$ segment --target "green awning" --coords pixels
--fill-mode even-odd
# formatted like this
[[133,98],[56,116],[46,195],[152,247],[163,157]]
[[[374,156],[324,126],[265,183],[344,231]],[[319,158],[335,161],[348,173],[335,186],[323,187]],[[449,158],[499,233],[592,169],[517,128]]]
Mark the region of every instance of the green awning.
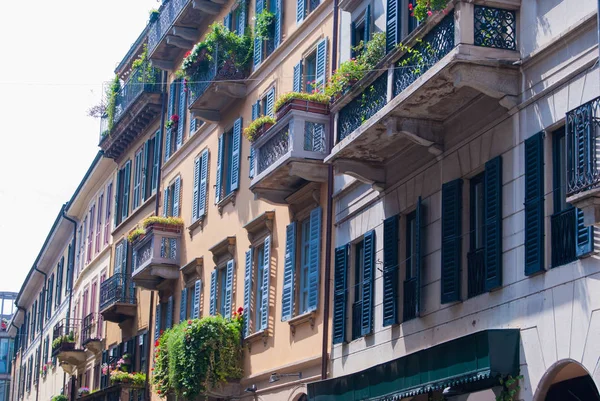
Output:
[[510,374],[516,377],[519,373],[519,353],[520,331],[516,329],[483,331],[441,344],[373,367],[355,374],[308,384],[308,401],[361,401],[366,400],[393,401],[431,391],[441,390],[447,387],[477,383],[493,385],[498,383],[497,377]]

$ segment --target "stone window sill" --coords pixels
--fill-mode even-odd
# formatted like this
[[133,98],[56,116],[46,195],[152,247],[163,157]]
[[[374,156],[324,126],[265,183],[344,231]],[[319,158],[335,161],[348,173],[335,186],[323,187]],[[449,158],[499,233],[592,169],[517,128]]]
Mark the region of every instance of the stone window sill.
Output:
[[253,343],[258,343],[261,339],[263,343],[266,346],[267,341],[269,333],[268,334],[268,329],[264,329],[264,330],[259,331],[248,336],[244,338],[244,342],[247,346],[250,351]]
[[314,328],[315,321],[316,311],[311,311],[295,317],[289,320],[288,321],[292,334],[295,335],[296,329],[299,326],[308,323],[310,323],[311,328]]

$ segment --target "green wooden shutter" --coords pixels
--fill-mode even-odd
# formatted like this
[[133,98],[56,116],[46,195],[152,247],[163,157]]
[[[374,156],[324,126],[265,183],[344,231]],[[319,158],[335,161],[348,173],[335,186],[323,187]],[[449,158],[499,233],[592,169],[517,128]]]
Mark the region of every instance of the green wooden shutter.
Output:
[[302,59],[299,63],[294,66],[293,71],[293,92],[302,92],[302,68],[303,66]]
[[414,259],[416,276],[415,279],[415,316],[419,318],[421,309],[421,286],[423,250],[423,243],[422,245],[423,237],[424,215],[424,209],[420,195],[417,202],[417,206],[415,214],[415,252]]
[[209,150],[205,149],[202,153],[201,157],[202,157],[200,169],[200,182],[198,206],[198,217],[204,217],[206,214],[207,201],[208,185],[208,170],[209,154]]
[[[62,303],[63,278],[64,274],[64,256],[63,256],[60,261],[58,266],[57,281],[56,290],[55,305],[58,306]],[[70,255],[71,249],[71,245],[69,245],[69,248],[68,255]]]
[[201,291],[202,281],[197,279],[194,285],[193,306],[193,318],[197,320],[200,316],[200,303]]
[[250,317],[251,315],[250,310],[251,304],[252,282],[253,271],[252,260],[252,248],[245,252],[245,264],[244,287],[244,312],[246,317],[244,320],[244,337],[247,337],[250,333]]
[[270,261],[271,238],[269,235],[265,240],[263,245],[264,249],[263,285],[261,304],[262,313],[261,318],[261,329],[264,330],[268,328],[269,303],[270,287]]
[[484,211],[485,225],[484,232],[486,280],[485,281],[485,290],[489,291],[502,286],[502,158],[499,156],[486,163],[484,176],[485,182],[485,194]]
[[269,116],[274,117],[274,113],[275,93],[275,89],[274,87],[267,93],[266,100],[266,108],[265,115]]
[[[135,162],[133,180],[134,180],[133,187],[133,203],[132,208],[135,209],[139,206],[139,202],[141,198],[141,187],[142,179],[141,181],[142,169],[142,150],[136,153],[134,158]],[[93,223],[91,226],[93,227]]]
[[395,215],[384,220],[383,232],[384,238],[384,244],[383,255],[384,259],[383,274],[383,323],[384,327],[399,323],[398,322],[398,254],[399,230],[399,216]]
[[217,164],[216,179],[215,204],[218,204],[220,202],[223,190],[222,185],[223,187],[223,174],[225,170],[223,165],[224,161],[224,150],[225,152],[224,141],[225,137],[223,133],[219,138],[218,143],[218,151]]
[[[121,220],[120,219],[121,215],[120,211],[121,207],[122,181],[122,170],[119,170],[116,175],[116,188],[115,192],[114,211],[114,227],[116,228],[119,224]],[[76,250],[79,254],[79,249]],[[78,239],[81,241],[81,238]],[[79,232],[81,232],[81,228],[80,230]],[[80,257],[78,254],[78,258]]]
[[375,231],[370,231],[364,235],[364,260],[363,283],[362,310],[361,333],[362,337],[371,333],[373,329],[373,314],[374,284],[375,256]]
[[282,11],[283,13],[283,7],[282,0],[274,0],[276,5],[275,16],[275,35],[274,39],[275,43],[274,44],[276,49],[281,43],[283,18]]
[[253,121],[259,117],[260,109],[260,101],[255,102],[257,103],[252,104],[252,113],[251,111],[252,116],[251,116]]
[[184,86],[183,81],[179,86],[179,104],[178,108],[179,118],[177,129],[176,148],[179,149],[183,143],[184,130],[186,118],[187,104],[186,100],[187,92],[185,85]]
[[182,322],[186,320],[187,316],[187,303],[188,293],[188,289],[187,287],[182,289],[181,293],[180,306],[180,312],[179,321]]
[[126,219],[129,214],[129,202],[130,198],[129,196],[130,192],[131,174],[131,159],[125,164],[124,171],[123,183],[122,216],[122,220]]
[[309,240],[309,255],[308,278],[308,311],[315,311],[318,307],[319,288],[320,268],[321,231],[322,212],[322,208],[318,207],[311,211],[309,223],[310,227]]
[[156,309],[155,314],[156,312],[155,321],[155,334],[154,332],[155,341],[159,339],[160,335],[161,328],[162,310],[161,304],[160,303],[156,305]]
[[177,176],[174,183],[173,188],[174,194],[173,192],[173,197],[172,216],[175,217],[179,217],[180,215],[181,182],[181,177]]
[[173,127],[169,128],[166,128],[166,135],[164,151],[164,160],[165,162],[170,158],[171,152],[172,129],[172,128]]
[[365,11],[364,24],[365,24],[363,40],[364,44],[366,45],[369,41],[371,37],[371,6],[372,5],[368,4]]
[[158,182],[160,156],[159,156],[161,144],[161,131],[160,129],[155,133],[154,148],[153,158],[152,175],[152,193],[157,190]]
[[296,262],[296,222],[293,222],[286,227],[286,235],[285,256],[283,278],[282,301],[282,315],[281,320],[286,321],[292,318],[294,313],[295,278]]
[[225,310],[226,316],[222,317],[228,318],[231,316],[232,310],[233,281],[234,269],[234,260],[232,259],[227,262],[226,273],[226,284],[225,301],[224,299],[225,305]]
[[593,253],[594,249],[594,244],[593,240],[594,228],[593,226],[587,227],[584,223],[584,212],[580,209],[576,209],[576,243],[577,247],[576,252],[577,257],[581,258]]
[[336,248],[335,253],[334,280],[333,324],[332,332],[333,344],[337,344],[345,342],[346,338],[346,325],[347,291],[347,277],[348,259],[349,245],[345,245],[340,247]]
[[166,118],[168,119],[172,118],[171,117],[175,112],[176,99],[177,99],[176,95],[178,92],[178,82],[179,81],[175,80],[170,84],[169,88],[168,109]]
[[164,191],[163,211],[163,215],[164,217],[168,217],[169,215],[169,195],[170,189],[168,186]]
[[316,70],[315,74],[316,76],[315,91],[323,93],[325,88],[326,81],[327,65],[327,38],[320,41],[317,45],[316,56]]
[[461,262],[461,242],[462,226],[461,222],[462,206],[462,180],[459,179],[443,184],[442,189],[442,251],[441,284],[441,303],[443,304],[460,300]]
[[200,154],[194,161],[194,169],[193,188],[192,211],[192,221],[198,220],[199,216],[199,192],[201,169],[201,162],[202,157]]
[[234,122],[233,131],[231,162],[230,192],[236,191],[239,187],[240,171],[240,165],[242,126],[242,118],[240,117]]
[[525,140],[525,274],[530,275],[544,270],[544,167],[543,144],[543,131]]
[[116,246],[115,250],[114,269],[114,275],[120,274],[122,271],[121,265],[122,261],[123,247],[123,242],[121,242]]
[[[262,61],[262,50],[263,40],[260,38],[254,38],[254,63],[255,69]],[[256,0],[255,9],[255,17],[262,13],[264,5],[262,0]]]
[[[150,163],[150,155],[151,139],[144,143],[143,156],[143,165],[141,173],[141,198],[144,202],[148,197],[149,192],[147,187],[148,181],[148,177],[151,177],[152,166]],[[98,227],[100,227],[101,219],[99,219]],[[100,214],[101,205],[99,205],[99,212]]]
[[214,316],[216,315],[217,307],[217,270],[213,270],[211,273],[210,294],[210,302],[209,311],[210,315]]
[[231,12],[224,17],[224,22],[223,24],[227,29],[232,30],[231,21],[232,21],[231,16],[232,18]]
[[303,21],[305,16],[306,11],[305,10],[305,1],[307,0],[296,0],[297,7],[296,8],[296,19],[297,23],[299,23]]
[[388,53],[395,49],[396,45],[400,43],[401,37],[401,0],[387,0],[386,19],[386,50]]

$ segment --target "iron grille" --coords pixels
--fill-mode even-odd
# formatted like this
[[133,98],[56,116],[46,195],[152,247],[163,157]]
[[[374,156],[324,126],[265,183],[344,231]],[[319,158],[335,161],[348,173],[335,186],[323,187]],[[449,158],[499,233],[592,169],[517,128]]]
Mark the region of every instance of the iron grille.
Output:
[[485,292],[485,248],[481,248],[468,253],[467,257],[468,263],[468,297],[470,298],[481,294]]
[[482,6],[475,6],[474,15],[474,43],[478,46],[512,50],[516,50],[516,14],[514,11]]
[[162,2],[166,5],[160,10],[160,14],[158,19],[152,23],[152,25],[148,33],[148,53],[151,54],[163,38],[170,30],[176,18],[187,4],[190,3],[190,0],[170,0],[168,3]]
[[258,173],[261,173],[287,153],[289,149],[289,125],[287,125],[277,132],[259,148],[258,169]]
[[138,97],[143,92],[160,92],[160,70],[153,68],[148,69],[144,64],[134,72],[123,86],[117,95],[114,119],[116,123],[129,107]]
[[100,310],[104,309],[116,303],[136,304],[135,294],[133,290],[132,281],[127,274],[121,273],[117,273],[103,282],[100,287]]

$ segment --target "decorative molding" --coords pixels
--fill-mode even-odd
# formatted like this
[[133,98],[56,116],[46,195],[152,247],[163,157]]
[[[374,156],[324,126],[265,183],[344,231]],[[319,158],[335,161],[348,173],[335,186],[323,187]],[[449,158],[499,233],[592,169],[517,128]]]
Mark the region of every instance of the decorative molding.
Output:
[[221,200],[217,205],[219,214],[220,215],[222,216],[224,207],[231,202],[233,206],[235,206],[237,190],[234,190],[234,191]]
[[251,352],[251,348],[253,343],[259,342],[261,340],[266,347],[267,343],[267,342],[269,334],[268,329],[266,329],[252,334],[244,338],[244,343],[247,347],[249,351],[250,352]]
[[357,160],[345,159],[338,159],[335,163],[336,174],[347,174],[357,179],[362,182],[372,186],[372,188],[380,192],[384,191],[385,181],[385,170],[383,166],[376,165],[374,164],[361,162]]
[[292,220],[295,220],[296,216],[306,210],[310,210],[320,205],[320,198],[321,184],[316,182],[310,182],[292,194],[285,198],[285,201],[290,205],[289,209],[292,216]]
[[233,259],[235,254],[236,236],[228,236],[216,244],[212,246],[209,250],[213,255],[213,260],[215,265],[219,265],[219,260],[226,260]]
[[288,323],[293,337],[295,335],[296,329],[299,326],[306,323],[310,323],[311,329],[314,329],[315,321],[316,311],[312,311],[295,317],[287,321]]
[[202,278],[203,262],[203,257],[198,257],[193,259],[187,264],[180,268],[180,272],[182,273],[184,281],[187,284],[194,281]]
[[204,222],[205,220],[205,216],[203,216],[199,218],[189,226],[187,228],[189,232],[190,239],[192,239],[193,235],[193,231],[197,228],[200,227],[200,230],[203,231]]
[[248,237],[250,242],[254,243],[257,238],[261,238],[273,232],[273,226],[275,215],[275,211],[266,211],[256,218],[251,221],[242,227],[248,232]]

